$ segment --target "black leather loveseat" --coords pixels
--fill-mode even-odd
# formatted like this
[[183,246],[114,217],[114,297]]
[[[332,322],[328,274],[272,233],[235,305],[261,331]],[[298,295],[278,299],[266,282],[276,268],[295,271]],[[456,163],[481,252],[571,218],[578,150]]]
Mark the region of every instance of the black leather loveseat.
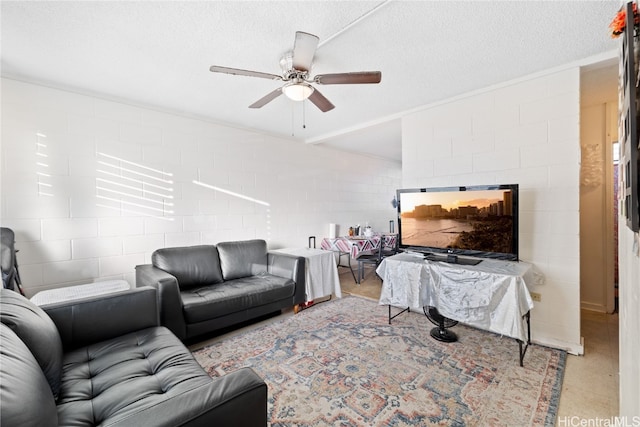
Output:
[[184,340],[290,307],[295,307],[305,301],[305,258],[285,254],[268,252],[265,240],[249,240],[233,242],[223,242],[216,245],[207,245],[158,249],[152,255],[152,264],[136,266],[136,286],[152,286],[158,290],[161,324],[169,328],[175,335]]
[[38,426],[267,426],[267,385],[248,367],[214,379],[201,368],[181,341],[167,329],[159,326],[155,288],[138,288],[130,291],[45,306],[45,311],[17,293],[6,289],[0,289],[0,423],[3,427]]

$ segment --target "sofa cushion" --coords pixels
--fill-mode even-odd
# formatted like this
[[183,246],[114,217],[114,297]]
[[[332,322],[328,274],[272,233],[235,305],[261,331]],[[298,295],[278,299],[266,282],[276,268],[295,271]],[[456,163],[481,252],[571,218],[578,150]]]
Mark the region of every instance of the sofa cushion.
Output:
[[0,295],[2,302],[2,308],[0,312],[0,321],[12,329],[19,338],[29,349],[39,364],[48,382],[54,397],[57,398],[60,389],[63,348],[59,333],[54,323],[48,315],[39,307],[21,295],[16,292],[5,289],[0,289]]
[[0,324],[0,395],[0,426],[57,426],[57,411],[55,401],[49,385],[38,362],[27,347],[7,325]]
[[211,245],[201,245],[202,246],[166,248],[156,250],[152,255],[152,264],[176,277],[180,288],[186,288],[219,283],[223,281],[218,252],[215,246]]
[[286,299],[291,299],[295,291],[295,284],[293,280],[265,273],[258,275],[227,281],[222,284],[191,289],[181,292],[185,318],[188,323],[195,323],[209,320],[219,317],[245,310],[249,307],[256,307]]
[[135,332],[75,350],[64,355],[64,361],[61,394],[58,403],[59,425],[87,426],[102,425],[115,419],[124,419],[141,410],[152,408],[189,390],[209,384],[212,380],[195,360],[183,344],[165,327],[154,327]]
[[220,264],[224,280],[231,280],[256,275],[267,271],[267,245],[265,240],[248,240],[247,241],[225,242],[219,243],[217,247],[220,259]]

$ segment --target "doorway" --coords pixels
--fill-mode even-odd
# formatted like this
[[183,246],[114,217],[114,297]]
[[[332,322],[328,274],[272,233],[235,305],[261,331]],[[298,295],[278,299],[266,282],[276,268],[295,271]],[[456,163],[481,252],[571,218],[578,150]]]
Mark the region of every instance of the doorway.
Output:
[[617,190],[617,167],[614,163],[614,144],[618,139],[618,58],[612,58],[580,68],[580,139],[581,151],[580,214],[580,292],[581,308],[599,312],[613,313],[616,308],[617,256],[617,215],[618,211]]

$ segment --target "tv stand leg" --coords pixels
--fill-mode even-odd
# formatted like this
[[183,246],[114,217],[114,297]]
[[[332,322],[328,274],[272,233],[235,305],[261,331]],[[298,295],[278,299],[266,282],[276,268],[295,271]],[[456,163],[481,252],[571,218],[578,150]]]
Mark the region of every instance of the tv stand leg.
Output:
[[410,307],[407,307],[407,308],[392,316],[391,313],[391,305],[388,305],[388,313],[389,311],[388,318],[388,322],[390,326],[391,324],[391,320],[405,312],[410,312]]
[[523,367],[523,360],[529,345],[531,344],[531,339],[530,318],[530,312],[526,312],[525,316],[527,323],[527,341],[525,346],[522,340],[517,339],[519,346],[519,358],[520,366]]

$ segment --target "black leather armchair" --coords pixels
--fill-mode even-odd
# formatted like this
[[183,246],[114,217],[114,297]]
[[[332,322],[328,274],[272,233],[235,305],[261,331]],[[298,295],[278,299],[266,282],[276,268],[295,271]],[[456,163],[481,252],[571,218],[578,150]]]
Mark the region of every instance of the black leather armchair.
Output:
[[13,291],[2,289],[0,296],[0,379],[1,425],[6,426],[97,426],[265,426],[267,422],[267,386],[249,367],[212,380],[198,364],[184,345],[168,329],[159,326],[155,289],[146,287],[123,292],[44,306],[44,310]]

